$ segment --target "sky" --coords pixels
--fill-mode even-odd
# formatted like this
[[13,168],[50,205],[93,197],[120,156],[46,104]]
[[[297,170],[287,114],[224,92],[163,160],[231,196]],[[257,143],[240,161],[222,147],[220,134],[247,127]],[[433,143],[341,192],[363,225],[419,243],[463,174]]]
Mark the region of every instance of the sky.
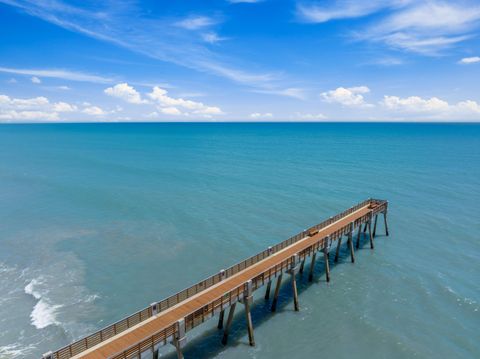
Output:
[[394,0],[340,1],[300,0],[187,0],[183,1],[151,0],[142,1],[38,0],[0,0],[0,122],[112,122],[127,121],[150,122],[186,121],[437,121],[480,122],[480,1]]

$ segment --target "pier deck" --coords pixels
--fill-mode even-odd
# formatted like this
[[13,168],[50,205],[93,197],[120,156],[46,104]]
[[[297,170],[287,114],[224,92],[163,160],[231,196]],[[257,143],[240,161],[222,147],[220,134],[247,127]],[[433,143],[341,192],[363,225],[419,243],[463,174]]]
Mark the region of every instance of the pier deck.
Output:
[[[245,305],[250,344],[254,346],[253,328],[250,313],[253,291],[267,283],[267,299],[270,294],[270,289],[273,279],[278,279],[272,306],[274,311],[283,273],[291,274],[294,293],[295,309],[299,309],[295,278],[297,272],[302,271],[307,257],[312,257],[310,274],[312,278],[316,254],[320,250],[324,253],[327,281],[330,275],[328,261],[330,248],[335,241],[340,248],[342,236],[347,235],[352,262],[354,261],[353,232],[358,227],[357,246],[362,234],[362,224],[365,224],[363,232],[369,229],[368,237],[372,248],[376,230],[378,214],[384,213],[386,231],[388,235],[386,216],[387,212],[387,201],[369,199],[330,219],[254,256],[195,285],[169,298],[165,301],[158,302],[128,318],[112,326],[57,351],[45,354],[43,358],[54,359],[79,358],[91,359],[110,358],[137,358],[145,351],[152,351],[155,357],[159,345],[171,342],[176,347],[179,358],[183,357],[181,349],[185,343],[185,332],[202,323],[216,314],[220,314],[219,328],[223,327],[224,310],[231,308],[225,331],[224,344],[228,338],[228,330],[232,320],[236,304],[240,302]],[[372,234],[372,221],[375,222]]]

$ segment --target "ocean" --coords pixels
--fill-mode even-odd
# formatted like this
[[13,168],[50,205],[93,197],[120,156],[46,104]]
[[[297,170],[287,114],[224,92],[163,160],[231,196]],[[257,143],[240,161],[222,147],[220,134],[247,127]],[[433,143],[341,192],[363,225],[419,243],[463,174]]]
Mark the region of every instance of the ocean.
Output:
[[[0,358],[38,358],[45,352],[55,349],[118,320],[337,213],[369,197],[389,200],[389,237],[385,237],[381,221],[374,251],[366,245],[356,252],[356,264],[350,264],[346,248],[339,263],[331,266],[331,282],[327,284],[319,264],[314,283],[309,283],[305,274],[299,281],[300,312],[295,312],[289,284],[282,287],[277,313],[272,314],[262,297],[263,290],[256,292],[252,315],[257,347],[249,348],[244,316],[237,313],[228,346],[222,347],[214,319],[187,334],[186,358],[403,358],[480,358],[480,124],[336,123],[225,123],[139,124],[49,124],[0,126]],[[161,357],[173,358],[172,348],[166,347]]]

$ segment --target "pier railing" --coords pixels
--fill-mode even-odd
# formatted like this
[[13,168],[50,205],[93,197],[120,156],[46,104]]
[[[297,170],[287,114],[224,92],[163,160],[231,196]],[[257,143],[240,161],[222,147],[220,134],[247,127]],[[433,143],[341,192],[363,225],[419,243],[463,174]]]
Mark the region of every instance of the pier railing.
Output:
[[[255,255],[193,285],[171,296],[133,314],[88,336],[58,350],[52,354],[52,358],[59,359],[68,359],[140,323],[153,316],[174,306],[216,284],[238,273],[287,247],[313,233],[317,232],[344,217],[367,205],[372,206],[372,215],[387,209],[387,202],[382,200],[368,199],[352,207],[269,248]],[[243,295],[245,288],[241,285],[208,305],[192,313],[185,318],[186,331],[190,329],[212,316],[219,310],[229,306]],[[166,342],[169,337],[176,332],[175,324],[155,334],[142,342],[114,357],[116,359],[133,357],[134,353],[138,354],[151,347],[161,342]],[[291,257],[271,268],[266,272],[252,280],[253,289],[257,289],[272,277],[285,270],[291,265]],[[332,241],[347,233],[349,227],[345,226],[332,234],[329,239]],[[363,217],[355,220],[355,226],[367,222],[369,218]],[[307,251],[300,254],[302,258],[306,255]],[[318,242],[317,247],[323,245],[323,242]],[[308,251],[313,249],[308,247]],[[153,308],[156,308],[155,314]]]

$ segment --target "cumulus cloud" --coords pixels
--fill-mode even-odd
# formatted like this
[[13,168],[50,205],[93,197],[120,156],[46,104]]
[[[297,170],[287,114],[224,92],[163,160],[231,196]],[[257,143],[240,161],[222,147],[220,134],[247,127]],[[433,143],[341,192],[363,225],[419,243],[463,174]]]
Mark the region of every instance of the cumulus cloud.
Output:
[[140,93],[131,86],[126,83],[121,83],[111,87],[104,90],[105,93],[110,96],[115,97],[122,99],[127,102],[135,104],[139,104],[146,103],[146,101],[142,99]]
[[253,119],[270,119],[274,117],[272,113],[263,113],[255,112],[250,114],[249,117]]
[[366,103],[363,94],[369,93],[370,89],[365,86],[360,86],[358,87],[352,87],[348,88],[340,87],[336,89],[321,93],[321,97],[328,103],[336,103],[340,104],[344,106],[355,107],[372,107],[373,105]]
[[309,113],[296,113],[295,118],[300,120],[307,121],[311,121],[324,120],[328,118],[323,114],[319,113],[315,114]]
[[64,102],[58,102],[53,104],[53,111],[58,112],[72,112],[77,111],[77,107],[68,103]]
[[172,115],[179,116],[177,115],[182,115],[182,113],[178,108],[174,107],[164,107],[166,108],[161,108],[160,110],[163,114]]
[[218,115],[223,114],[222,110],[218,107],[214,106],[208,106],[200,102],[190,100],[186,100],[182,98],[173,98],[168,95],[168,91],[157,86],[155,86],[152,91],[148,96],[159,108],[162,113],[165,108],[177,108],[179,112],[181,110],[179,108],[183,109],[183,114],[187,114],[202,115],[208,117],[212,115]]
[[30,98],[15,98],[5,95],[0,95],[0,120],[15,121],[31,121],[35,120],[42,121],[51,121],[59,119],[59,113],[73,112],[78,110],[76,106],[65,102],[50,102],[48,98],[42,96]]
[[405,113],[415,113],[436,115],[441,118],[454,118],[454,116],[464,116],[480,118],[480,104],[472,100],[461,101],[455,104],[450,104],[446,101],[436,97],[424,98],[417,96],[412,96],[404,98],[401,98],[397,96],[384,96],[383,100],[379,103],[387,109]]
[[103,116],[109,113],[97,106],[89,106],[91,107],[87,107],[82,110],[83,113],[94,116]]
[[480,57],[476,56],[472,57],[469,57],[463,58],[458,62],[461,64],[468,64],[479,63],[480,61]]
[[40,84],[41,82],[41,81],[38,77],[34,76],[32,77],[31,78],[31,82],[35,84]]

